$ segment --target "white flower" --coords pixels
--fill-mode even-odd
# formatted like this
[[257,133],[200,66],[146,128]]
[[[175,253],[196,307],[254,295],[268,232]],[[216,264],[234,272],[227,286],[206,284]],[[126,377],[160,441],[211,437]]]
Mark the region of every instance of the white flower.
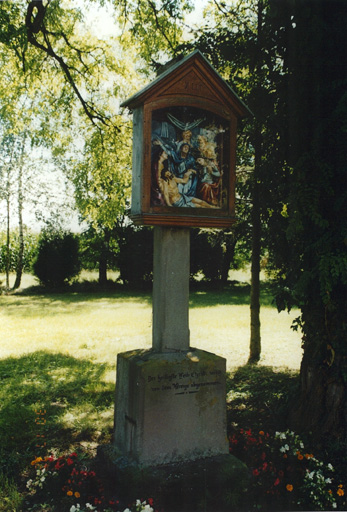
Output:
[[326,483],[331,484],[332,482],[333,481],[329,478],[326,478],[325,481]]
[[40,479],[41,482],[44,482],[45,481],[45,477],[43,475]]
[[312,473],[308,473],[308,475],[307,475],[309,479],[313,479],[313,477],[315,473],[315,471],[310,472]]
[[142,504],[140,500],[138,498],[136,501],[136,506],[141,506]]
[[284,453],[289,450],[289,448],[288,444],[285,445],[280,448],[280,450],[283,454]]
[[130,512],[132,511],[128,508],[127,508],[122,512]]
[[300,441],[300,445],[301,449],[304,449],[304,445],[303,442]]
[[333,508],[337,508],[337,503],[335,502],[332,504]]
[[95,510],[95,508],[90,503],[86,503],[86,508],[90,509],[91,510]]
[[327,463],[329,464],[327,466],[329,470],[334,471],[334,468],[331,463]]
[[149,504],[146,504],[144,508],[140,511],[143,512],[154,512],[152,506],[151,508]]
[[30,478],[27,482],[26,487],[29,488],[31,486],[32,482],[32,481]]

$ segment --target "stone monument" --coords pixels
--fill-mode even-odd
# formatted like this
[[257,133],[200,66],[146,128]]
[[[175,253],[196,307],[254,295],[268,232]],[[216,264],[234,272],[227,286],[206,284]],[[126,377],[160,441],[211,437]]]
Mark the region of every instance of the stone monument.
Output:
[[117,451],[143,465],[157,465],[229,453],[226,433],[226,403],[225,380],[226,360],[220,356],[189,347],[188,305],[189,297],[189,230],[184,228],[165,228],[155,227],[154,250],[153,323],[153,350],[139,350],[123,353],[118,355],[115,418],[115,447]]
[[249,113],[248,109],[212,67],[201,53],[197,51],[173,64],[154,81],[122,105],[133,110],[133,173],[131,217],[136,224],[154,225],[153,314],[153,341],[151,350],[140,349],[118,354],[117,367],[113,460],[118,468],[157,468],[174,465],[185,482],[184,468],[193,463],[195,468],[202,464],[205,472],[209,461],[218,461],[217,467],[224,467],[220,457],[226,462],[234,478],[239,479],[244,467],[229,454],[226,427],[226,359],[190,346],[189,320],[190,226],[201,226],[225,228],[235,223],[234,200],[236,135],[237,121]]

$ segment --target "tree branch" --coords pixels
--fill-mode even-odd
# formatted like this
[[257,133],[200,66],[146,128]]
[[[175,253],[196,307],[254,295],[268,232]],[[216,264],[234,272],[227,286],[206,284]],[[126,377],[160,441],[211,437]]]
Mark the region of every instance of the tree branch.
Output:
[[[106,126],[109,122],[109,118],[99,113],[90,103],[85,100],[79,90],[71,73],[71,69],[64,59],[55,52],[49,39],[49,35],[57,35],[47,31],[44,24],[44,20],[47,8],[49,4],[45,7],[42,0],[33,0],[29,2],[26,17],[26,24],[28,41],[34,46],[45,53],[56,61],[59,65],[69,83],[82,106],[85,113],[92,123],[97,126],[97,120]],[[40,43],[34,35],[42,33],[44,39],[45,45]],[[86,69],[87,68],[81,59],[81,52],[75,49],[79,56],[81,62]],[[67,44],[68,41],[65,34],[61,34]]]

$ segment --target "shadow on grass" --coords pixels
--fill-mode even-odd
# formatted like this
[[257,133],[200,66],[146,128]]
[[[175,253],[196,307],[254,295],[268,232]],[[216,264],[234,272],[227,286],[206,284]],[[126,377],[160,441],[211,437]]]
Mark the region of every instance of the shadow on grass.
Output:
[[47,455],[52,447],[61,453],[72,448],[77,449],[80,442],[91,443],[108,441],[111,434],[114,399],[114,384],[103,382],[102,378],[105,371],[112,367],[105,364],[96,364],[87,360],[76,359],[59,353],[55,354],[39,351],[17,358],[7,358],[0,361],[0,401],[1,405],[0,418],[0,472],[10,477],[16,477],[35,457]]
[[227,374],[227,393],[228,429],[233,430],[240,428],[246,429],[251,428],[270,432],[289,429],[288,420],[288,411],[292,402],[298,394],[299,384],[299,371],[286,370],[263,366],[245,365]]
[[[249,305],[250,301],[250,284],[243,282],[233,281],[229,281],[225,284],[202,281],[193,281],[190,286],[190,307],[194,308],[207,307],[222,305]],[[270,286],[266,283],[261,283],[261,293],[260,300],[262,306],[270,306],[274,307],[273,297],[270,290]]]
[[[64,288],[53,290],[46,289],[41,286],[35,286],[5,297],[4,302],[5,310],[7,315],[33,316],[37,312],[44,316],[56,314],[56,306],[66,307],[74,306],[70,309],[65,309],[66,314],[73,313],[89,304],[95,303],[98,308],[98,302],[105,302],[117,308],[117,304],[123,304],[127,302],[152,305],[152,293],[147,282],[145,289],[132,287],[114,282],[110,282],[102,288],[96,281],[80,283]],[[203,281],[191,281],[190,286],[190,293],[189,308],[200,308],[224,305],[249,305],[250,295],[250,284],[231,280],[225,285]],[[261,283],[261,305],[267,307],[275,307],[268,283]]]

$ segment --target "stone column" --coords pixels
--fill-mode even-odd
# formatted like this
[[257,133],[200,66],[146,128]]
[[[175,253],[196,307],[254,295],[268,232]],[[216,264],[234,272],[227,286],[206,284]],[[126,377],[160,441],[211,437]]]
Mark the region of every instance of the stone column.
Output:
[[154,227],[154,257],[153,280],[153,349],[157,352],[189,351],[189,285],[190,263],[190,228],[180,228]]

